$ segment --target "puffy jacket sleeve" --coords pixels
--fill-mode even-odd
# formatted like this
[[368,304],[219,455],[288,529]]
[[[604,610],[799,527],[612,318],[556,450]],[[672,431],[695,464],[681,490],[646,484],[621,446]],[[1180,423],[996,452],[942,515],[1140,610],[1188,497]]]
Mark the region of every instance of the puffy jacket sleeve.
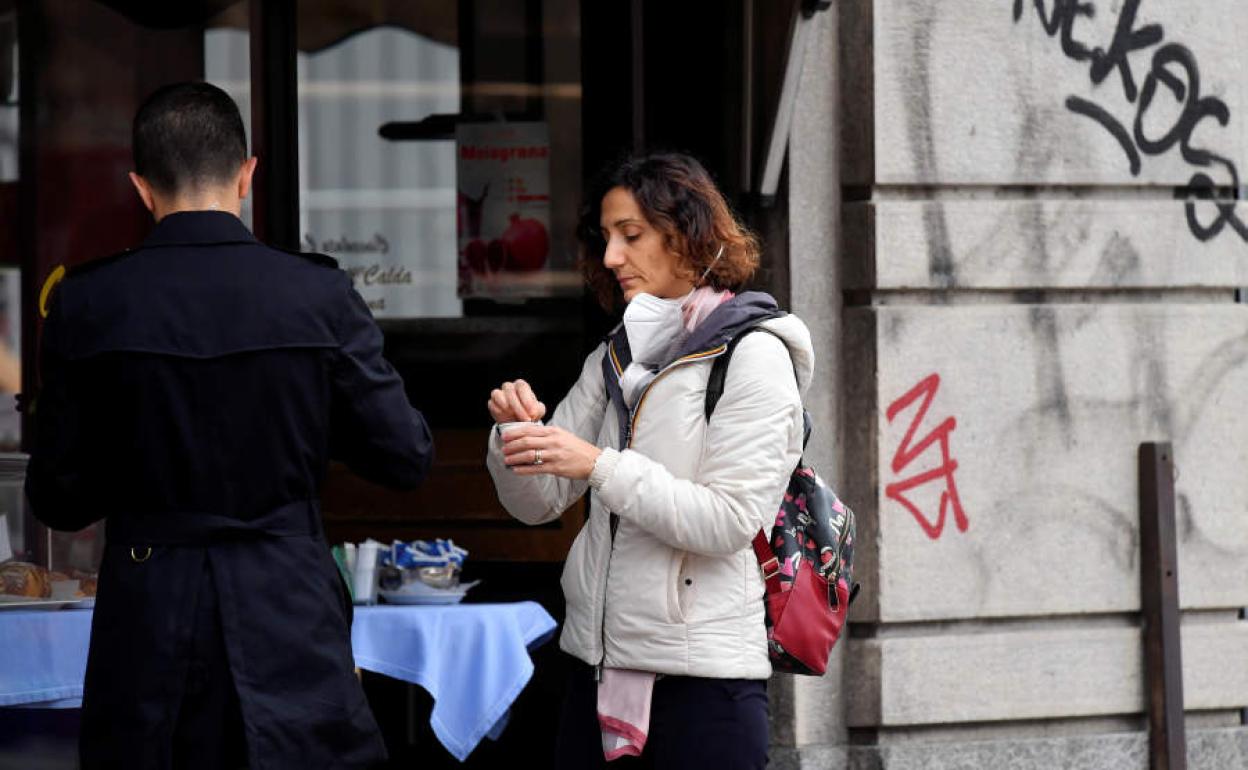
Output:
[[[513,517],[528,524],[542,524],[556,519],[587,491],[588,483],[583,480],[573,480],[551,475],[518,476],[504,464],[501,439],[491,429],[486,460],[487,467],[494,481],[499,500]],[[573,388],[557,406],[548,424],[558,426],[596,445],[608,405],[601,371],[601,363],[606,348],[604,343],[589,355]]]
[[410,405],[400,376],[383,357],[383,337],[364,301],[352,286],[350,278],[343,273],[337,329],[339,343],[331,367],[331,456],[344,462],[363,478],[388,486],[404,488],[415,486],[425,477],[433,461],[434,451],[431,432],[422,414]]
[[769,333],[753,333],[740,342],[727,369],[723,394],[707,427],[703,460],[697,480],[676,479],[664,466],[635,450],[605,450],[590,480],[604,505],[623,518],[632,521],[673,547],[705,555],[730,554],[747,547],[759,530],[773,522],[789,478],[801,457],[802,405],[790,357],[784,343]]

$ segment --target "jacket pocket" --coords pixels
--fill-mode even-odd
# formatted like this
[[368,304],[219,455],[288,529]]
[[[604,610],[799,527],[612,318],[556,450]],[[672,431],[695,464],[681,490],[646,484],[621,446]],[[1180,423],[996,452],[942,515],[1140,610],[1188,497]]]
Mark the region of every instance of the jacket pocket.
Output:
[[560,580],[561,587],[568,609],[576,608],[582,611],[590,611],[594,589],[587,581],[596,581],[597,570],[592,568],[585,551],[589,548],[590,530],[591,523],[586,523],[574,539],[567,556]]
[[669,617],[671,622],[681,624],[685,623],[690,608],[691,594],[687,589],[694,588],[692,578],[686,574],[686,568],[689,562],[690,555],[684,552],[678,552],[673,555],[670,563],[667,583],[668,589],[668,595]]
[[698,593],[702,582],[695,574],[696,557],[687,553],[680,558],[676,575],[677,607],[681,622],[688,622],[689,618],[694,617],[694,609],[698,599]]

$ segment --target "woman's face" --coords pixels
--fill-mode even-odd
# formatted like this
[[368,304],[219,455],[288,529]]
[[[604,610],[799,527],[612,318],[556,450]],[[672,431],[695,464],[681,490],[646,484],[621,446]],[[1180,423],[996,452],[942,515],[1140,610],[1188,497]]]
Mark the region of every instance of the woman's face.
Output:
[[684,295],[693,289],[692,273],[683,267],[680,257],[668,249],[663,234],[648,222],[632,193],[625,188],[617,187],[610,190],[602,199],[600,226],[606,246],[603,259],[604,266],[613,272],[627,302],[640,293],[648,293],[660,298],[676,298]]

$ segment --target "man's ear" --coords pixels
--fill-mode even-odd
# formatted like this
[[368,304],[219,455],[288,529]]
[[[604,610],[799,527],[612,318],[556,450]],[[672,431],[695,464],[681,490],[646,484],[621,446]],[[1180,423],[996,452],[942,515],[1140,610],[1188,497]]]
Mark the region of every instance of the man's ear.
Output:
[[258,162],[258,158],[253,156],[244,161],[240,169],[237,181],[237,191],[240,202],[246,199],[251,189],[254,175]]
[[134,172],[129,172],[128,176],[136,190],[144,205],[155,216],[155,203],[152,191],[148,182],[142,177]]

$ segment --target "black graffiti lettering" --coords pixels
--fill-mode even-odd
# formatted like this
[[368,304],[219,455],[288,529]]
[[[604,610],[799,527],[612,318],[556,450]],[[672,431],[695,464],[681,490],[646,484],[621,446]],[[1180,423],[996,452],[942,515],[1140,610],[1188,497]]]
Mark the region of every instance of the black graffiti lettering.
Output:
[[1137,96],[1137,90],[1130,66],[1129,56],[1132,52],[1146,48],[1158,43],[1163,39],[1164,31],[1160,24],[1150,24],[1138,29],[1134,29],[1136,15],[1140,0],[1126,0],[1119,16],[1114,37],[1107,51],[1097,48],[1092,54],[1093,61],[1090,72],[1092,83],[1098,86],[1115,67],[1120,71],[1124,92],[1129,101],[1134,102]]
[[1055,0],[1052,13],[1046,16],[1044,0],[1032,0],[1037,14],[1046,33],[1051,37],[1057,34],[1061,27],[1071,0]]
[[[1240,188],[1235,163],[1209,150],[1192,146],[1192,136],[1202,122],[1211,117],[1223,128],[1229,125],[1231,110],[1221,98],[1202,96],[1199,63],[1190,49],[1176,42],[1164,43],[1154,51],[1150,68],[1138,91],[1129,60],[1131,54],[1163,42],[1165,33],[1161,24],[1150,24],[1136,28],[1136,17],[1141,0],[1124,0],[1109,49],[1091,49],[1072,38],[1074,19],[1095,14],[1093,4],[1069,0],[1054,0],[1051,13],[1046,15],[1044,0],[1033,0],[1037,15],[1047,36],[1054,37],[1061,31],[1063,53],[1073,61],[1091,60],[1089,75],[1093,86],[1099,86],[1115,69],[1120,73],[1124,94],[1136,109],[1131,133],[1109,110],[1094,102],[1071,94],[1064,104],[1071,112],[1092,119],[1113,137],[1127,157],[1131,175],[1138,176],[1141,171],[1141,155],[1159,156],[1178,146],[1185,162],[1200,169],[1220,164],[1233,180],[1229,188],[1218,188],[1209,173],[1195,172],[1180,197],[1186,198],[1185,210],[1189,229],[1199,241],[1208,241],[1229,228],[1248,242],[1248,225],[1239,216],[1234,198]],[[1155,138],[1145,134],[1144,123],[1158,96],[1159,85],[1166,87],[1179,107],[1179,114],[1165,133]],[[1217,213],[1208,223],[1201,220],[1200,200],[1211,202]],[[1024,0],[1014,0],[1014,22],[1020,21],[1024,10]]]
[[1083,61],[1092,57],[1092,51],[1087,46],[1073,39],[1073,26],[1077,17],[1082,15],[1092,19],[1094,15],[1094,6],[1089,3],[1080,3],[1075,0],[1067,0],[1061,23],[1061,44],[1063,52],[1068,58],[1077,61]]
[[[1134,124],[1134,139],[1142,151],[1151,155],[1160,155],[1182,140],[1184,130],[1189,128],[1188,121],[1192,105],[1189,96],[1196,96],[1199,88],[1199,75],[1189,51],[1173,44],[1169,44],[1154,55],[1152,67],[1145,81]],[[1174,95],[1176,100],[1183,104],[1183,109],[1172,128],[1159,139],[1150,139],[1144,134],[1143,121],[1152,106],[1159,82],[1164,83]],[[1184,73],[1186,80],[1180,80],[1165,67],[1171,63],[1179,65]],[[1191,87],[1184,87],[1185,82]]]
[[1131,174],[1138,177],[1141,167],[1141,161],[1139,153],[1133,143],[1131,135],[1121,123],[1105,109],[1094,103],[1073,95],[1067,98],[1066,107],[1074,113],[1083,115],[1092,119],[1108,130],[1111,135],[1115,138],[1128,158]]
[[[1046,33],[1051,37],[1057,36],[1059,32],[1063,54],[1079,62],[1093,57],[1094,52],[1082,43],[1074,39],[1073,31],[1074,23],[1079,16],[1094,18],[1095,5],[1077,0],[1054,0],[1052,12],[1046,15],[1044,0],[1034,0],[1034,6],[1038,17]],[[1014,9],[1014,22],[1021,18],[1023,10],[1023,0],[1015,0]]]
[[[1242,238],[1248,242],[1248,224],[1238,217],[1235,201],[1213,201],[1217,213],[1216,217],[1207,225],[1200,221],[1197,212],[1198,201],[1212,199],[1216,194],[1216,187],[1213,179],[1203,172],[1196,172],[1189,182],[1190,193],[1185,205],[1185,212],[1189,229],[1198,240],[1205,242],[1217,237],[1228,225]],[[1213,162],[1222,164],[1226,167],[1231,177],[1231,188],[1238,188],[1238,174],[1235,166],[1230,160],[1217,156],[1213,156]]]
[[[1216,164],[1223,166],[1230,176],[1229,190],[1235,191],[1239,185],[1237,168],[1233,162],[1206,149],[1193,147],[1191,143],[1192,136],[1203,119],[1212,118],[1222,127],[1229,125],[1230,111],[1223,101],[1214,97],[1202,97],[1198,64],[1192,52],[1180,44],[1170,43],[1155,51],[1151,68],[1142,88],[1133,133],[1135,142],[1144,153],[1158,155],[1170,150],[1177,142],[1183,159],[1193,166],[1204,167]],[[1217,187],[1210,176],[1198,171],[1189,182],[1189,191],[1185,211],[1189,229],[1198,240],[1207,241],[1219,235],[1228,225],[1241,237],[1248,241],[1248,225],[1238,218],[1235,202],[1213,201],[1218,215],[1208,224],[1200,222],[1197,201],[1217,198]],[[1143,121],[1153,102],[1159,84],[1164,84],[1184,107],[1171,129],[1159,139],[1150,139],[1144,134]],[[1182,78],[1170,70],[1171,65],[1178,65]]]
[[[1225,127],[1230,119],[1229,108],[1218,98],[1200,96],[1200,75],[1194,55],[1184,46],[1172,43],[1156,50],[1151,69],[1144,83],[1134,125],[1134,139],[1141,150],[1147,154],[1156,155],[1166,152],[1178,142],[1181,146],[1181,153],[1188,163],[1198,166],[1208,165],[1213,156],[1206,151],[1192,148],[1190,144],[1191,136],[1198,124],[1206,118],[1212,117]],[[1144,134],[1143,121],[1151,106],[1159,83],[1165,84],[1183,106],[1182,112],[1170,130],[1159,139],[1150,139]],[[1184,77],[1180,80],[1168,67],[1173,64],[1178,66]]]
[[1044,0],[1033,0],[1034,7],[1045,31],[1049,36],[1054,36],[1059,30],[1061,26],[1062,13],[1067,0],[1056,0],[1053,9],[1052,14],[1046,17],[1044,5]]

